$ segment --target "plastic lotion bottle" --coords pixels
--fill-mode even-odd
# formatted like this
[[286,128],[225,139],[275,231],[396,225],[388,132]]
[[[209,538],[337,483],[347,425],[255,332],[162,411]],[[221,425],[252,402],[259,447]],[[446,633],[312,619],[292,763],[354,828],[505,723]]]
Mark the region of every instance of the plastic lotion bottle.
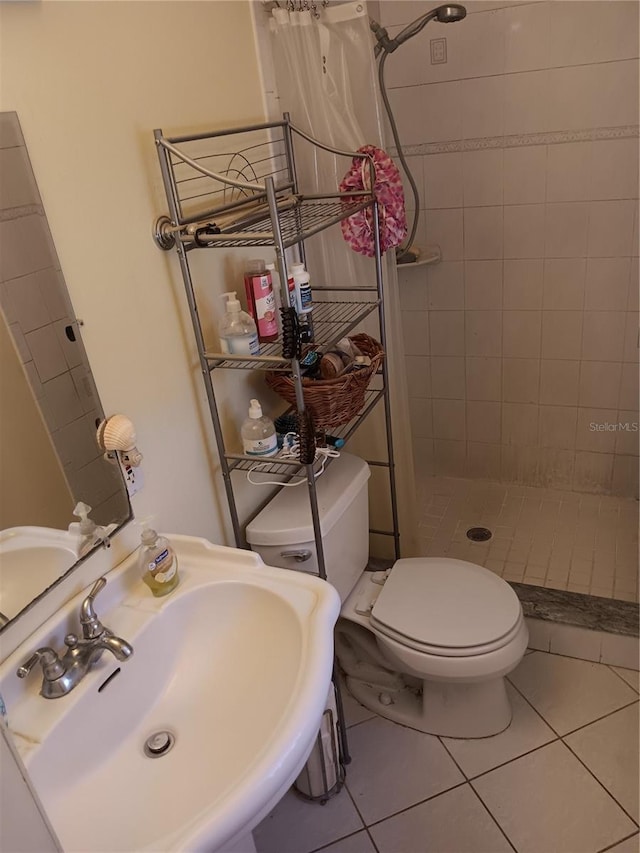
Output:
[[244,280],[249,312],[257,324],[259,342],[272,342],[277,340],[278,334],[275,299],[270,271],[266,267],[264,259],[259,259],[246,262]]
[[226,311],[219,326],[219,334],[222,352],[230,354],[239,355],[259,355],[259,345],[256,325],[251,316],[242,310],[240,302],[236,297],[236,292],[228,292],[221,295],[223,298],[227,298]]
[[153,519],[149,518],[142,521],[143,527],[139,559],[139,565],[142,575],[142,579],[151,590],[154,596],[159,597],[166,595],[175,589],[179,581],[177,557],[168,540],[149,526]]
[[275,427],[271,419],[263,415],[261,406],[258,400],[251,399],[248,416],[241,426],[241,436],[243,444],[244,453],[249,456],[262,457],[275,455],[278,451],[277,438]]

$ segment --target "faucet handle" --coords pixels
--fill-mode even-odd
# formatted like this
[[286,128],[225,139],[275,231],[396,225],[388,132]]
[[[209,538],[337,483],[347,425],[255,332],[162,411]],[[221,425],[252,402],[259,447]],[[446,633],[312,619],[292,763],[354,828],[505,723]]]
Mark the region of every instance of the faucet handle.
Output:
[[84,639],[94,639],[101,635],[105,629],[98,618],[93,606],[94,600],[100,592],[106,585],[107,581],[105,577],[101,577],[94,584],[89,594],[84,600],[81,606],[80,619]]
[[19,667],[16,673],[19,678],[25,678],[31,671],[38,662],[41,662],[44,680],[48,681],[52,681],[57,679],[64,674],[66,670],[55,651],[49,647],[41,647],[33,653],[31,657],[23,664]]

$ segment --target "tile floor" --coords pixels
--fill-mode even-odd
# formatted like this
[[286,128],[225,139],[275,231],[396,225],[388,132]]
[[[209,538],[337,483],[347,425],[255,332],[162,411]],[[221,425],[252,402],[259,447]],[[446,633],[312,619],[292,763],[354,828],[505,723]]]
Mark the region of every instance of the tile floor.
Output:
[[509,679],[514,715],[510,728],[495,737],[470,741],[433,737],[384,720],[363,708],[343,690],[352,758],[344,789],[324,806],[308,803],[290,791],[253,833],[259,853],[459,853],[638,853],[638,672],[536,651],[528,653]]
[[[481,564],[507,580],[628,601],[638,601],[638,502],[631,499],[444,477],[430,477],[421,484],[419,530],[422,555],[428,556],[450,556]],[[475,543],[466,538],[466,531],[473,526],[488,526],[494,535],[487,543]]]

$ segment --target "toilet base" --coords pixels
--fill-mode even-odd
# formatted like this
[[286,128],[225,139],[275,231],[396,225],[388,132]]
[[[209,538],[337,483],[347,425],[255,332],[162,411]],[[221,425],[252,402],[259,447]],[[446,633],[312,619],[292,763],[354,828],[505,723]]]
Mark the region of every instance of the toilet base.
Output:
[[511,722],[512,712],[503,677],[477,682],[453,682],[424,680],[421,687],[406,686],[399,690],[386,691],[347,675],[346,681],[349,692],[364,706],[387,719],[430,734],[455,738],[480,738],[492,736],[506,729]]

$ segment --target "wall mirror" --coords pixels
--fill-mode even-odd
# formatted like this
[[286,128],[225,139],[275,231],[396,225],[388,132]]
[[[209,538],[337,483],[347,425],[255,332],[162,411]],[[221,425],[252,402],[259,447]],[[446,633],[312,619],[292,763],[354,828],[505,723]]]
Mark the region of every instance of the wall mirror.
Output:
[[[0,615],[0,631],[78,564],[72,537],[62,535],[74,520],[73,509],[80,500],[92,507],[91,518],[99,525],[121,525],[131,517],[130,503],[119,467],[104,459],[95,440],[96,426],[104,416],[51,235],[16,112],[0,112]],[[51,532],[26,531],[25,527],[46,528]],[[19,538],[30,547],[16,547]]]

